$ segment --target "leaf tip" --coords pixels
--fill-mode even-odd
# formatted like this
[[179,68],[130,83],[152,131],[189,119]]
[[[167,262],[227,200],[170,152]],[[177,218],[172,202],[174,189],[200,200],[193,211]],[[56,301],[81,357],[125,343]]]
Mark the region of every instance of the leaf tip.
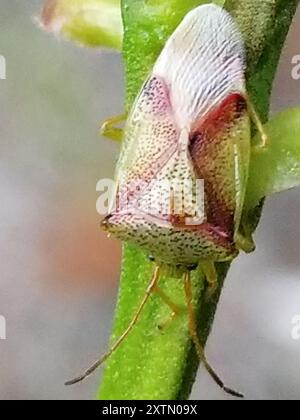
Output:
[[49,32],[53,33],[58,36],[67,20],[67,17],[62,15],[60,17],[57,13],[57,0],[48,0],[44,6],[43,7],[40,16],[37,20],[39,23],[40,27],[44,29]]
[[110,48],[120,50],[122,45],[123,29],[121,15],[120,0],[47,0],[41,11],[39,18],[36,19],[40,27],[48,32],[68,39],[87,46]]

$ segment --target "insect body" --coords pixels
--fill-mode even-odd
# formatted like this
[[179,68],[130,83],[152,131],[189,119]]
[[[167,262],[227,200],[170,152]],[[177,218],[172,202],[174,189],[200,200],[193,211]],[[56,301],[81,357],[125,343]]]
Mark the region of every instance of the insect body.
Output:
[[[126,124],[124,145],[119,164],[118,176],[117,207],[106,219],[104,223],[106,230],[123,240],[138,244],[159,263],[187,266],[198,264],[200,260],[223,261],[232,259],[237,253],[235,237],[239,226],[247,181],[250,149],[250,126],[244,76],[244,50],[242,38],[229,14],[217,6],[209,5],[199,7],[188,14],[167,42],[148,79],[141,90]],[[196,180],[204,180],[203,206],[196,198]],[[190,199],[185,197],[189,205],[182,207],[182,185],[190,184]],[[200,221],[190,224],[187,220],[196,219]],[[169,211],[160,208],[169,204]],[[172,196],[172,186],[176,191]],[[199,216],[199,206],[203,212]]]
[[[84,374],[70,383],[78,382],[86,377],[111,355],[122,342],[138,320],[150,294],[158,291],[161,266],[176,268],[184,277],[184,286],[188,306],[190,331],[199,356],[211,375],[224,390],[236,396],[241,396],[225,386],[207,362],[198,338],[192,304],[190,270],[200,265],[205,273],[212,293],[217,280],[214,266],[214,262],[232,260],[238,253],[239,229],[247,181],[250,152],[250,113],[258,120],[248,101],[245,84],[245,55],[242,36],[230,15],[220,7],[211,4],[199,7],[188,13],[167,42],[135,102],[125,127],[124,141],[117,172],[117,185],[115,205],[102,224],[105,230],[122,240],[136,243],[155,260],[155,270],[145,296],[134,318],[128,328],[111,349]],[[169,307],[170,302],[161,295]]]

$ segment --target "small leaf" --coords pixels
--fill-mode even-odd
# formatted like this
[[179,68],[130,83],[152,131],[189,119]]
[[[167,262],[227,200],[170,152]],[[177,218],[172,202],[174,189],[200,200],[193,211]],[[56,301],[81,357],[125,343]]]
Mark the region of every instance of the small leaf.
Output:
[[256,207],[263,198],[300,185],[300,108],[292,108],[281,113],[268,122],[265,127],[269,138],[269,144],[266,150],[259,153],[253,152],[251,159],[249,179],[245,205],[246,212]]
[[123,31],[121,12],[120,0],[48,0],[43,8],[40,21],[43,28],[58,35],[61,35],[71,40],[87,46],[112,48],[120,50],[122,45]]

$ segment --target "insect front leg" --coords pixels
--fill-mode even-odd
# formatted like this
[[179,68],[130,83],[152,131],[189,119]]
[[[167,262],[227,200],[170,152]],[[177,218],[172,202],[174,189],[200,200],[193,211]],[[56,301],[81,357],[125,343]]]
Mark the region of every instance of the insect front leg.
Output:
[[123,137],[123,128],[117,127],[120,123],[124,122],[127,118],[127,114],[122,114],[105,120],[100,129],[100,134],[108,138],[118,142],[121,142]]
[[270,141],[267,133],[254,106],[251,101],[249,97],[246,97],[248,109],[251,118],[257,129],[260,134],[261,140],[260,144],[256,145],[253,146],[254,151],[258,151],[259,152],[267,148]]
[[152,277],[141,303],[128,326],[121,336],[117,340],[109,350],[81,375],[72,380],[66,382],[65,385],[72,385],[81,382],[89,376],[101,366],[118,348],[124,341],[130,333],[139,320],[142,312],[151,295],[152,295],[155,289],[158,284],[161,277],[160,273],[161,271],[159,266],[156,266],[153,273]]

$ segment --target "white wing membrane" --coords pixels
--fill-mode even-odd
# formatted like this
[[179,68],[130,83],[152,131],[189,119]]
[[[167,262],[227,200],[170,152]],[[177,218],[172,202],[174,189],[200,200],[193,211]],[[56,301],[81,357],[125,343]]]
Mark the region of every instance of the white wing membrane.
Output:
[[221,101],[229,94],[235,92],[245,92],[245,85],[244,78],[245,62],[244,46],[241,34],[231,16],[223,9],[215,5],[209,5],[201,6],[189,12],[167,42],[153,69],[153,74],[162,78],[166,83],[170,92],[170,99],[176,122],[180,128],[189,128],[198,117],[206,114],[215,105]]

